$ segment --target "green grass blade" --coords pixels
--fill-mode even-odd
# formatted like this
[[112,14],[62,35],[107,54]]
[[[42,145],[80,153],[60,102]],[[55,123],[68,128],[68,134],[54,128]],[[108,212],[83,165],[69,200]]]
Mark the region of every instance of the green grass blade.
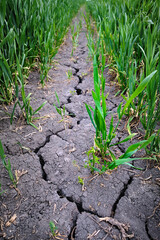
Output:
[[128,100],[123,109],[121,115],[121,119],[122,117],[125,113],[126,110],[135,97],[137,97],[144,89],[152,78],[157,71],[157,70],[153,72],[148,76],[140,83],[138,87],[131,96]]
[[42,107],[48,102],[46,101],[40,105],[41,106],[37,108],[33,113],[34,116],[41,108],[42,110]]
[[3,147],[1,140],[0,141],[0,156],[3,162],[5,159],[5,155]]
[[86,109],[90,118],[91,121],[95,129],[96,129],[95,123],[94,123],[93,119],[92,114],[87,104],[85,102]]

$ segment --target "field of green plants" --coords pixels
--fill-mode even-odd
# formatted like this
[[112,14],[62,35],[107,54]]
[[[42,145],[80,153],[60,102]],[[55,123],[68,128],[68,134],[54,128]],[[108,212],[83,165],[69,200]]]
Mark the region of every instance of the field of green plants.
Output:
[[[9,104],[13,101],[15,103],[12,116],[11,117],[11,124],[12,122],[15,108],[18,104],[22,110],[26,119],[29,124],[32,122],[32,116],[37,113],[33,111],[30,105],[30,95],[26,96],[24,87],[26,78],[31,70],[37,69],[40,73],[40,82],[43,87],[48,76],[47,75],[54,57],[64,37],[68,30],[68,27],[73,17],[74,17],[83,1],[63,0],[51,0],[47,1],[43,0],[33,1],[32,0],[18,1],[2,0],[0,3],[0,78],[0,100],[1,104]],[[22,104],[19,100],[20,94],[22,98]],[[44,103],[37,111],[45,104]]]
[[[160,119],[160,104],[159,100],[160,96],[160,20],[160,2],[158,1],[123,1],[116,0],[112,1],[108,0],[102,0],[96,1],[87,1],[87,14],[95,20],[96,26],[99,36],[95,49],[91,44],[92,51],[95,55],[97,60],[97,65],[101,65],[101,73],[103,72],[105,65],[104,54],[108,60],[108,65],[116,75],[116,79],[121,89],[120,93],[126,102],[126,104],[121,113],[127,115],[130,123],[135,118],[142,123],[144,131],[144,139],[149,139],[149,137],[154,136],[149,147],[146,149],[148,153],[159,153],[160,149],[160,129],[157,129],[156,126]],[[90,37],[91,39],[92,32],[90,28],[90,22],[88,19],[88,27],[90,31]],[[104,79],[101,77],[100,81],[103,83]],[[101,55],[101,63],[98,62]],[[103,101],[103,96],[101,100]]]
[[[26,135],[30,135],[41,132],[36,123],[41,117],[39,113],[47,104],[52,106],[56,113],[61,119],[58,124],[67,122],[69,118],[76,117],[65,105],[71,103],[70,99],[76,95],[83,94],[83,104],[87,115],[95,134],[93,141],[94,145],[85,152],[86,160],[82,167],[88,168],[90,172],[98,176],[116,169],[120,165],[124,164],[137,170],[144,170],[135,166],[133,160],[151,160],[157,166],[160,160],[160,1],[138,0],[53,0],[0,0],[0,113],[5,113],[12,126],[16,118],[23,118],[25,126],[29,125],[35,132]],[[67,33],[73,46],[69,57],[73,64],[63,64],[63,68],[68,67],[66,72],[68,84],[75,78],[79,79],[78,85],[82,83],[83,77],[88,75],[82,69],[77,67],[75,53],[78,47],[80,33],[85,31],[88,50],[84,50],[85,46],[81,46],[81,52],[89,52],[87,61],[93,61],[93,88],[90,95],[86,96],[76,85],[69,90],[72,95],[67,98],[66,102],[61,100],[61,90],[57,93],[53,86],[52,91],[56,101],[51,103],[44,97],[45,101],[33,108],[32,93],[26,93],[29,76],[32,72],[38,72],[39,80],[38,89],[44,90],[48,82],[53,80],[49,74],[49,70],[53,71],[54,61],[60,47],[65,41]],[[14,156],[7,146],[9,139],[6,145],[0,135],[0,156],[2,165],[12,183],[12,188],[17,191],[17,186],[19,178],[13,171],[14,168],[10,157]],[[44,168],[45,162],[39,152],[49,142],[52,135],[56,138],[60,137],[60,143],[64,141],[65,137],[54,134],[52,130],[48,128],[50,135],[46,135],[46,140],[31,150],[23,145],[19,156],[23,155],[23,150],[31,152],[39,159],[42,172],[46,174]],[[119,98],[118,104],[114,108],[116,112],[109,111],[108,101],[110,94],[107,88],[106,75],[111,86],[114,81],[116,92],[114,96]],[[53,239],[57,233],[57,227],[51,220],[49,225]],[[125,143],[127,147],[118,155],[114,148]],[[115,203],[123,197],[133,177],[131,176],[129,182],[124,184],[124,192]],[[6,191],[2,185],[2,178],[0,184],[0,196],[5,196]],[[123,134],[119,130],[121,122],[125,123],[125,129],[127,133]],[[84,177],[79,175],[76,183],[80,183],[84,187]],[[79,21],[72,23],[72,19],[78,14]],[[145,154],[136,155],[137,151],[144,149]],[[69,154],[77,150],[73,147],[69,152]],[[58,132],[67,131],[66,126]],[[60,150],[56,157],[63,155]],[[77,117],[76,122],[78,126],[80,121]],[[135,130],[134,124],[137,128],[139,136]],[[6,149],[9,157],[4,154]],[[82,75],[77,75],[78,70]],[[74,164],[79,167],[74,159]],[[79,11],[83,6],[83,11]]]

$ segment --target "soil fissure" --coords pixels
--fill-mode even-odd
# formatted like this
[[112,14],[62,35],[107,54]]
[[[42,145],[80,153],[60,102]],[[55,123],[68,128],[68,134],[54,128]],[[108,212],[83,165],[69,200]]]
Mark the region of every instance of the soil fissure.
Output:
[[73,227],[72,225],[71,230],[68,236],[68,240],[72,240],[75,239],[75,231],[76,229],[78,216],[77,215],[76,219],[73,220]]
[[61,129],[63,130],[60,130],[47,136],[46,135],[46,139],[44,143],[40,146],[35,149],[34,152],[38,156],[41,167],[42,175],[42,179],[45,179],[43,180],[48,181],[48,177],[44,169],[45,162],[41,154],[39,154],[39,150],[43,148],[43,146],[44,148],[46,144],[50,142],[50,140],[51,136],[55,135],[60,138],[64,141],[67,141],[61,137],[58,133],[62,132],[66,129]]
[[34,153],[38,154],[39,150],[44,147],[45,147],[46,144],[50,142],[50,140],[51,136],[55,135],[62,139],[60,135],[57,134],[61,132],[62,132],[66,129],[64,128],[54,133],[53,132],[50,134],[46,136],[46,139],[43,144],[38,147],[34,150]]
[[103,217],[99,215],[96,211],[92,211],[88,209],[84,209],[82,206],[82,201],[78,202],[74,200],[72,196],[69,196],[69,197],[65,195],[62,189],[58,189],[60,190],[57,190],[57,194],[61,197],[59,198],[65,198],[70,202],[75,203],[80,214],[84,212],[89,213],[98,217]]
[[124,197],[129,185],[131,184],[133,180],[133,176],[131,176],[126,184],[124,184],[124,186],[122,190],[121,190],[119,195],[112,207],[110,217],[114,218],[116,212],[117,206],[122,197]]
[[65,109],[68,114],[68,116],[72,117],[70,118],[75,118],[76,116],[77,115],[73,112],[69,111],[67,107],[65,107]]
[[148,220],[146,220],[145,223],[145,229],[149,239],[152,240],[154,240],[149,233],[148,224]]
[[39,154],[38,157],[39,157],[39,161],[41,165],[42,174],[42,178],[46,181],[48,181],[48,178],[46,173],[44,169],[45,162],[42,156],[42,155]]

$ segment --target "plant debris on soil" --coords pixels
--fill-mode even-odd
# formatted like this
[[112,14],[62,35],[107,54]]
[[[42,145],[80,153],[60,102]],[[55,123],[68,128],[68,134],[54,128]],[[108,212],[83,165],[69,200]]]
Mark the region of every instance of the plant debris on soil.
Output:
[[[85,240],[90,239],[127,239],[156,240],[160,239],[160,188],[159,167],[146,160],[133,163],[145,169],[141,171],[133,169],[124,165],[111,172],[107,172],[102,175],[93,175],[84,166],[88,156],[84,153],[92,147],[95,132],[86,110],[85,103],[93,105],[92,93],[93,87],[93,74],[92,61],[88,58],[88,53],[85,22],[79,35],[78,46],[71,58],[72,46],[71,35],[70,31],[55,58],[55,62],[49,73],[49,79],[44,88],[41,89],[39,73],[35,71],[30,74],[26,88],[26,94],[32,92],[32,105],[35,109],[46,100],[46,104],[40,111],[40,118],[33,123],[39,128],[39,132],[31,126],[25,124],[20,117],[16,109],[14,123],[10,126],[10,120],[6,113],[12,111],[12,106],[5,108],[0,105],[0,134],[6,156],[10,159],[13,172],[18,172],[18,181],[17,188],[13,187],[5,169],[0,161],[0,183],[5,191],[0,197],[0,239],[31,240],[39,239],[43,240],[52,239],[49,227],[49,221],[53,222],[57,228],[55,239]],[[118,104],[122,101],[120,96],[115,97],[117,86],[110,77],[109,70],[105,68],[106,90],[109,94],[107,101],[109,111],[116,113]],[[61,106],[65,105],[66,114],[63,121],[53,105],[56,101],[55,90],[59,98]],[[127,133],[124,119],[117,133],[117,138],[122,140]],[[120,154],[127,148],[127,144],[116,147],[115,151]],[[78,181],[78,177],[83,178],[83,187]],[[72,76],[67,78],[67,71],[72,72]],[[144,152],[140,152],[139,156],[144,156]]]

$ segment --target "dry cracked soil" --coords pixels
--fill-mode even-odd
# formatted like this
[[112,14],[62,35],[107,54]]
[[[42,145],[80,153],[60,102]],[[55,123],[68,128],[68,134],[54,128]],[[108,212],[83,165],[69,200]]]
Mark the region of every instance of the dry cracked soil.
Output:
[[[12,111],[13,106],[0,107],[0,138],[4,147],[6,157],[10,159],[13,171],[17,173],[18,179],[17,189],[13,188],[7,172],[0,161],[0,182],[5,193],[0,196],[0,239],[31,240],[43,240],[52,239],[48,222],[53,221],[58,228],[55,239],[85,240],[90,239],[105,240],[117,239],[156,240],[160,239],[160,197],[159,168],[147,161],[135,163],[145,169],[144,171],[134,170],[128,167],[122,166],[117,169],[102,175],[92,175],[88,169],[84,168],[84,164],[87,159],[86,151],[92,146],[95,132],[85,108],[85,103],[94,106],[91,92],[93,88],[93,70],[92,63],[88,56],[87,40],[85,23],[84,22],[79,37],[78,47],[71,58],[72,44],[70,31],[55,58],[55,62],[49,72],[49,79],[44,88],[39,85],[40,77],[37,71],[31,73],[26,84],[26,94],[32,92],[31,104],[34,109],[47,100],[46,105],[42,108],[39,114],[41,118],[34,123],[39,127],[39,131],[26,124],[19,114],[19,110],[17,108],[13,125],[10,125],[10,118],[4,113]],[[117,88],[106,67],[105,71],[106,91],[110,93],[107,101],[108,109],[114,114],[122,98],[115,96]],[[56,103],[55,90],[59,97],[61,106],[65,105],[66,113],[63,122],[52,103]],[[123,139],[127,133],[124,118],[117,132],[116,141]],[[123,153],[128,145],[124,144],[117,147],[117,154]],[[78,182],[78,177],[84,178],[84,187]],[[72,76],[68,80],[67,73],[72,71]],[[143,156],[144,152],[140,152],[138,156]],[[116,122],[116,116],[113,121]]]

